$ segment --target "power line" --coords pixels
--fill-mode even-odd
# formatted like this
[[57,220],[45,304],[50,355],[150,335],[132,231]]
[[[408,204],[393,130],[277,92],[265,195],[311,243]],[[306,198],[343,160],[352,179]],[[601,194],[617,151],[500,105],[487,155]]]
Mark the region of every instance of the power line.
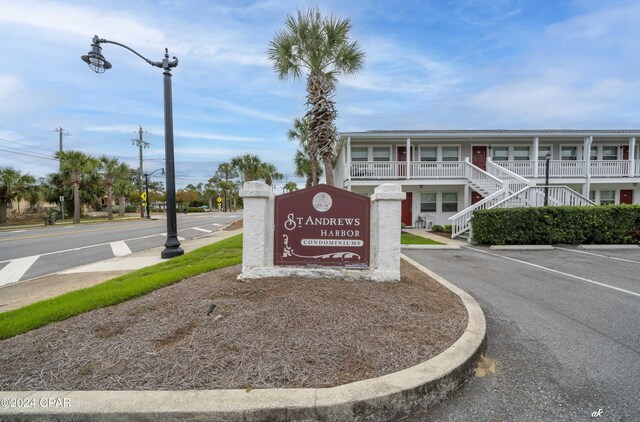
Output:
[[57,161],[57,159],[49,157],[40,156],[32,154],[30,154],[22,152],[18,152],[2,149],[0,147],[0,151],[6,152],[19,155],[29,156],[37,158],[46,159],[50,160]]
[[15,141],[11,141],[6,139],[0,138],[0,142],[3,142],[10,143],[22,146],[27,146],[25,147],[33,148],[52,153],[55,153],[55,151],[33,145],[31,145]]
[[23,148],[11,147],[13,146],[0,145],[0,147],[4,148],[9,151],[15,151],[21,153],[29,153],[36,156],[47,158],[55,158],[51,156],[52,155],[31,151],[26,151],[25,152]]

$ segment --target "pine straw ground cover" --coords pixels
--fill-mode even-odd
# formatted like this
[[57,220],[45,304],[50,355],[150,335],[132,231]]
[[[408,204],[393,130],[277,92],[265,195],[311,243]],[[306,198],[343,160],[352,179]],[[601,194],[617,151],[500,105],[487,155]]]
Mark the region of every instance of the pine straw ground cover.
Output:
[[394,372],[422,362],[442,352],[460,337],[467,325],[467,314],[459,298],[423,273],[403,261],[401,283],[378,283],[298,278],[275,278],[243,283],[236,280],[240,267],[234,266],[202,274],[117,305],[89,312],[0,342],[0,390],[162,390],[289,387],[328,387]]

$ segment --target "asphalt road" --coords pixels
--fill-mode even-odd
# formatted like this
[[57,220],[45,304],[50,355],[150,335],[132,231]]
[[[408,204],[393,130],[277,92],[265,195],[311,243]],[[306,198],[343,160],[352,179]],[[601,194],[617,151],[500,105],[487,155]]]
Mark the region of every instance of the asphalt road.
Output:
[[402,251],[407,255],[467,291],[480,302],[487,320],[487,357],[496,361],[496,373],[473,379],[438,405],[401,420],[412,421],[640,421],[640,251],[597,251],[581,252],[572,248],[533,252],[491,251],[487,248],[473,247],[455,251]]
[[[166,219],[155,220],[127,220],[120,222],[59,226],[36,229],[0,232],[0,285],[25,280],[100,261],[164,245],[166,233]],[[196,213],[178,215],[178,236],[186,239],[200,236],[218,229],[231,222],[241,218],[241,213]]]

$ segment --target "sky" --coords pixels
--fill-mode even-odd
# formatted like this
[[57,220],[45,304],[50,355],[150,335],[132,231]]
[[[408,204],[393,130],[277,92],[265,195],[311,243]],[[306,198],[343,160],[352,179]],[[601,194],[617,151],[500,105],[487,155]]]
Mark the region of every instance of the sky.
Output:
[[278,80],[267,55],[270,40],[284,25],[286,15],[312,6],[352,21],[352,35],[366,55],[363,69],[354,76],[340,76],[335,95],[338,131],[430,129],[637,129],[640,110],[640,47],[638,40],[640,4],[637,0],[421,0],[234,1],[230,0],[192,1],[66,1],[0,0],[0,167],[10,166],[39,178],[57,170],[58,164],[52,157],[58,146],[58,127],[65,129],[64,147],[97,156],[105,153],[138,168],[138,149],[131,143],[141,125],[150,148],[144,150],[144,170],[151,171],[164,166],[163,73],[119,46],[103,43],[103,54],[114,67],[103,74],[93,73],[79,57],[88,53],[93,35],[125,44],[152,60],[162,60],[165,46],[180,62],[172,72],[176,175],[177,187],[208,181],[220,163],[247,152],[275,165],[288,181],[304,182],[293,175],[296,144],[286,139],[294,118],[305,114],[305,81]]

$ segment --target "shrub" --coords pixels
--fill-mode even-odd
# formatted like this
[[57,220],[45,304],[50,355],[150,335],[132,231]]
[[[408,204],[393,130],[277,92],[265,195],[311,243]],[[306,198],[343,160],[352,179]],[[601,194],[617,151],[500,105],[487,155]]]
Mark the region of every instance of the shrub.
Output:
[[129,205],[125,205],[125,212],[128,213],[133,213],[139,211],[139,206],[135,204],[127,204]]
[[443,226],[439,225],[433,225],[431,229],[434,232],[444,232],[445,230]]
[[197,207],[189,207],[188,210],[189,213],[192,213],[205,212],[205,210],[201,208]]
[[640,243],[640,205],[607,205],[605,206],[571,207],[541,207],[502,209],[479,210],[475,212],[472,219],[473,239],[476,243],[487,244],[556,244],[560,243],[573,244],[613,244]]
[[448,225],[444,225],[443,230],[446,234],[447,233],[451,234],[452,232],[452,225],[450,224],[446,224]]

